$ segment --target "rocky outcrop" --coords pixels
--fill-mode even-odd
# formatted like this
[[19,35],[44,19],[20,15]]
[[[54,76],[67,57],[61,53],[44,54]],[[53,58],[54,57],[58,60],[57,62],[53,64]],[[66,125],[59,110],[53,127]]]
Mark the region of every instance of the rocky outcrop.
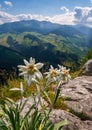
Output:
[[[70,112],[75,116],[71,118],[72,117],[68,118],[68,120],[73,123],[69,123],[73,125],[74,127],[75,125],[74,121],[75,123],[76,121],[76,117],[78,117],[77,120],[77,124],[76,128],[68,128],[63,130],[92,130],[92,77],[90,76],[81,76],[83,77],[78,77],[73,80],[67,84],[62,86],[61,89],[61,96],[62,96],[66,99],[65,103],[70,110]],[[69,113],[68,113],[69,115],[71,114]]]
[[76,78],[66,85],[65,84],[62,88],[61,86],[61,95],[69,100],[66,101],[65,102],[69,108],[73,109],[75,111],[80,113],[84,113],[88,118],[88,119],[92,119],[92,77],[86,76],[81,76],[83,77],[78,77]]
[[62,121],[66,119],[67,119],[68,123],[68,125],[66,125],[61,129],[64,130],[92,130],[92,121],[86,120],[88,121],[81,121],[80,118],[69,112],[62,110],[53,110],[51,114],[51,117],[50,118],[54,124],[55,123],[58,122],[62,120]]
[[83,68],[83,74],[86,75],[92,75],[92,59],[88,60],[85,64]]

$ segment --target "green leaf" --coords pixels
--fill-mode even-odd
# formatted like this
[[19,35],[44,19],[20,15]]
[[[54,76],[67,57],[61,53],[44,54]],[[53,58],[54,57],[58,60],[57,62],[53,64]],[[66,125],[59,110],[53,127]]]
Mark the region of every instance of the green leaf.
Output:
[[50,104],[52,105],[52,102],[48,95],[46,91],[43,92],[47,99]]
[[33,104],[29,109],[29,111],[25,114],[24,119],[27,118],[27,117],[34,108],[35,108],[35,104]]
[[27,98],[24,102],[21,102],[19,108],[20,112],[23,110],[28,100]]
[[58,88],[56,91],[55,98],[53,104],[53,106],[56,102],[60,93],[60,89]]
[[68,121],[66,120],[62,120],[64,121],[61,121],[55,124],[54,129],[52,130],[56,130],[63,127],[64,126],[68,124]]
[[0,130],[8,130],[8,128],[5,123],[2,119],[1,117],[0,122]]

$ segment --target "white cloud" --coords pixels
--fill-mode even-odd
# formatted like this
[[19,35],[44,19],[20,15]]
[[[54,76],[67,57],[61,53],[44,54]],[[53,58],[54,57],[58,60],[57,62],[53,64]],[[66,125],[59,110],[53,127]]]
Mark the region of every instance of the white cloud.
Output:
[[[74,13],[75,18],[75,22],[81,24],[85,24],[85,25],[89,23],[89,19],[91,19],[92,17],[92,7],[75,7],[74,12],[75,10],[75,15]],[[90,22],[90,24],[91,24],[91,23]]]
[[69,12],[69,9],[64,6],[63,5],[60,9],[65,12]]
[[0,11],[0,24],[6,23],[9,22],[19,21],[24,20],[32,20],[33,19],[41,21],[46,20],[47,20],[51,17],[45,16],[45,17],[41,15],[39,15],[33,14],[35,15],[29,14],[23,14],[17,15],[15,16],[10,14],[3,11]]
[[72,25],[74,24],[73,20],[74,22],[74,13],[73,12],[71,13],[66,13],[58,15],[52,16],[54,17],[40,15],[34,14],[35,15],[31,14],[22,14],[14,16],[5,12],[1,11],[0,12],[0,21],[1,19],[0,24],[4,23],[17,21],[26,20],[32,20],[33,19],[41,21],[49,21],[53,23],[63,24]]
[[29,14],[19,14],[21,15],[16,15],[16,18],[20,20],[28,20],[35,19],[41,21],[45,20],[46,16],[34,14],[35,15]]
[[62,24],[69,25],[73,25],[74,24],[73,20],[74,22],[74,13],[64,13],[66,14],[56,15],[49,19],[51,20],[48,20],[54,23]]
[[11,7],[13,6],[12,3],[13,2],[8,1],[4,1],[5,4]]
[[[49,21],[55,23],[66,25],[82,24],[85,25],[92,26],[92,7],[75,7],[73,12],[70,12],[67,10],[66,13],[55,15],[51,17],[49,16],[45,16],[37,14],[24,14],[14,15],[16,16],[7,13],[3,11],[0,11],[0,24],[8,22],[11,22],[25,20],[31,20],[33,19],[41,21]],[[61,8],[65,10],[66,10],[65,8]]]
[[61,8],[64,10],[66,10],[66,13],[61,14],[50,17],[51,16],[46,16],[34,14],[35,15],[31,14],[21,14],[16,16],[16,19],[21,20],[28,20],[35,19],[41,21],[46,20],[44,21],[49,21],[54,23],[63,24],[71,25],[78,24],[82,24],[92,26],[92,22],[91,24],[92,18],[92,7],[75,7],[73,12],[69,12],[69,10],[67,8],[63,7]]
[[36,15],[28,14],[21,14],[16,16],[17,19],[22,20],[29,20],[33,19],[41,21],[45,21],[43,20],[48,21],[55,23],[62,24],[66,24],[73,25],[74,23],[73,24],[74,18],[74,13],[64,13],[66,14],[56,15],[52,17],[48,16],[38,15],[34,14]]
[[0,11],[0,24],[1,24],[9,22],[13,22],[19,20],[14,16],[12,15],[2,11]]
[[87,20],[87,22],[92,23],[92,17],[89,17]]
[[2,20],[0,20],[0,24],[3,24]]

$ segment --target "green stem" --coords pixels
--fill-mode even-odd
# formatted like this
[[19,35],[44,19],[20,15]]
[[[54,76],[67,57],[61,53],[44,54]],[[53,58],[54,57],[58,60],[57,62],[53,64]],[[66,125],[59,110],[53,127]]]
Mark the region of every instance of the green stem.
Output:
[[43,106],[41,99],[41,94],[40,87],[37,83],[36,85],[38,96],[38,101],[37,106],[38,106],[40,102],[40,105],[45,116],[46,118],[46,113]]

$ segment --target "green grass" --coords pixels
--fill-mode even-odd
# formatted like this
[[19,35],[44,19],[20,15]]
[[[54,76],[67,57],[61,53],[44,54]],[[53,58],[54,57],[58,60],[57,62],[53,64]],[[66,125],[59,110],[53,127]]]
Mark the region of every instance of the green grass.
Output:
[[1,87],[0,88],[0,101],[2,101],[7,97],[8,97],[14,100],[18,100],[20,97],[20,92],[13,92],[8,89],[14,88],[17,87],[21,86],[20,85],[20,81],[16,79],[10,80],[10,79],[7,81],[7,85],[5,85]]
[[[24,86],[24,90],[26,89],[26,91],[24,92],[24,96],[27,97],[31,95],[32,94],[36,94],[37,92],[37,90],[34,84],[31,84],[29,88],[28,86],[27,89],[26,88],[26,86],[23,80],[24,79],[18,78],[20,79],[14,79],[10,80],[10,78],[7,82],[8,84],[4,86],[3,85],[0,89],[0,101],[6,100],[4,99],[7,97],[8,97],[14,100],[15,101],[16,101],[21,98],[21,96],[20,91],[10,91],[11,88],[19,88],[20,86],[20,82],[22,81]],[[67,108],[64,102],[64,100],[61,96],[60,99],[59,97],[53,107],[57,109],[61,109],[66,110]],[[51,102],[53,102],[53,100],[55,97],[55,92],[53,90],[52,86],[49,86],[47,89],[48,96],[50,97]],[[43,89],[43,85],[45,81],[45,79],[44,79],[40,82],[40,86],[42,90]],[[48,100],[44,94],[42,96],[48,103]]]

